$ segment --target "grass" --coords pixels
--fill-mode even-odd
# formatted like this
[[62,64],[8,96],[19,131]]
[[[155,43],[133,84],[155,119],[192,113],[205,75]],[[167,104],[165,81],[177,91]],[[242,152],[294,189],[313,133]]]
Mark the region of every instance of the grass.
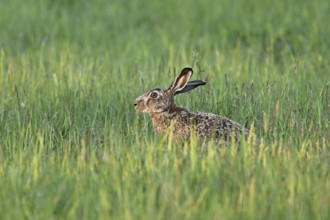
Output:
[[[187,1],[157,1],[135,0],[129,2],[117,1],[84,1],[0,0],[0,219],[249,219],[330,219],[329,133],[329,65],[330,55],[329,0],[309,1],[269,1]],[[242,143],[241,151],[236,151],[234,146],[220,148],[215,143],[205,150],[192,141],[181,146],[156,139],[149,116],[136,113],[133,107],[133,99],[152,87],[168,87],[175,73],[185,66],[193,67],[195,72],[192,78],[206,80],[207,85],[175,99],[178,104],[197,111],[211,112],[231,118],[249,128],[252,124],[261,141],[260,148],[254,148],[248,143]]]

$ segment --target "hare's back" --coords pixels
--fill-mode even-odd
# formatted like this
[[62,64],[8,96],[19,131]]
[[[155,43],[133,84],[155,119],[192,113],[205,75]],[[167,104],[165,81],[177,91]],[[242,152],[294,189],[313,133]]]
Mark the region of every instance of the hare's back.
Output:
[[231,139],[234,134],[234,136],[236,141],[238,141],[243,132],[245,137],[248,136],[249,132],[248,130],[239,124],[225,117],[221,117],[221,116],[210,113],[195,112],[191,112],[191,118],[194,123],[195,132],[199,136],[204,136],[208,138],[224,139],[226,141]]

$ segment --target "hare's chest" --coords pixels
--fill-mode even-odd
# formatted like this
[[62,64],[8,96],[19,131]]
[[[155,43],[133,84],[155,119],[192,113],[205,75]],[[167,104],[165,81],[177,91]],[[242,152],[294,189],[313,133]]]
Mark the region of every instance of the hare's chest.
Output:
[[153,123],[155,130],[157,134],[164,134],[167,130],[169,127],[167,124],[168,123],[162,122],[156,122],[158,123]]
[[190,132],[189,128],[190,128],[189,124],[188,123],[189,120],[184,120],[180,117],[156,117],[152,117],[152,121],[157,135],[162,134],[166,134],[166,132],[172,130],[174,136],[176,137],[180,137],[185,138],[189,136]]
[[171,122],[172,121],[168,118],[161,116],[152,116],[154,117],[150,117],[152,118],[152,122],[154,127],[157,134],[161,134],[165,133],[170,126]]

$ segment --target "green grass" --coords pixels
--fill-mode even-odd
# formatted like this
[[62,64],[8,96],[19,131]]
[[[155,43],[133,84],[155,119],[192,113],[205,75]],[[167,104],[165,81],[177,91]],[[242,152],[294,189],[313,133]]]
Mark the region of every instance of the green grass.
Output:
[[[0,0],[0,219],[274,219],[330,219],[329,131],[330,19],[330,4],[328,0],[303,1],[299,0],[257,1],[204,0],[196,2],[187,0],[149,1],[144,0],[122,1],[90,1]],[[262,141],[258,149],[244,142],[239,152],[233,147],[211,145],[206,149],[193,142],[182,145],[157,140],[149,116],[136,113],[132,101],[147,90],[156,87],[166,88],[180,69],[187,66],[193,67],[195,72],[192,78],[206,80],[207,85],[175,98],[178,104],[196,111],[212,112],[233,119],[249,128],[253,123],[255,132]]]

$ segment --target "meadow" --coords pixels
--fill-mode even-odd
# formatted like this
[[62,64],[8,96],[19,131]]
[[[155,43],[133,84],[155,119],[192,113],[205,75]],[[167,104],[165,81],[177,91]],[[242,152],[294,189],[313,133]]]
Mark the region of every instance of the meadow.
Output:
[[[240,0],[160,1],[134,0],[130,1],[82,0],[0,0],[0,219],[300,219],[330,219],[329,129],[330,107],[329,89],[330,69],[330,2],[326,0],[262,0]],[[238,151],[235,145],[223,146],[210,143],[207,149],[193,140],[183,144],[157,139],[150,118],[135,111],[133,104],[135,98],[151,88],[168,88],[175,74],[184,67],[191,67],[195,70],[191,80],[203,79],[207,85],[175,98],[177,104],[195,111],[212,112],[234,120],[254,131],[261,141],[259,147],[247,142],[241,143]]]

